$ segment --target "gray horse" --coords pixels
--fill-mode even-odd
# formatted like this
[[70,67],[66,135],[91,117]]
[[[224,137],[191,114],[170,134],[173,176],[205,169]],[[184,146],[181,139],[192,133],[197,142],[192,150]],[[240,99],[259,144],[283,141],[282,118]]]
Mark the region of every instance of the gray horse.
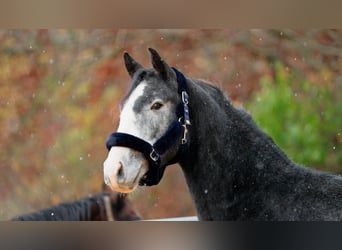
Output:
[[[187,148],[179,154],[183,142],[177,141],[160,155],[160,168],[167,166],[171,160],[176,158],[185,175],[186,181],[200,220],[240,220],[285,221],[342,220],[342,177],[335,175],[317,171],[298,165],[291,161],[266,133],[260,129],[244,110],[234,107],[222,91],[207,82],[186,77],[189,113],[191,124],[186,134]],[[182,99],[177,90],[177,74],[159,55],[155,50],[150,49],[153,68],[144,68],[127,53],[124,54],[126,68],[132,79],[132,86],[122,102],[118,132],[132,135],[141,139],[152,145],[165,134],[173,121],[178,119],[177,110]],[[112,146],[104,163],[104,174],[106,182],[116,191],[129,193],[136,188],[149,170],[149,161],[143,153],[129,147]]]

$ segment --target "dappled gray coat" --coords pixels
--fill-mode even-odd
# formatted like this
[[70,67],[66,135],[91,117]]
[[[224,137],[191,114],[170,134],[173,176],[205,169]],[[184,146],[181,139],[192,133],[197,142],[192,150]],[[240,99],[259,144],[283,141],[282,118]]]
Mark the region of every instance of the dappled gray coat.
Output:
[[[188,133],[188,149],[179,157],[178,161],[182,169],[200,220],[281,220],[285,221],[300,220],[342,220],[342,180],[340,176],[313,170],[296,164],[289,159],[267,134],[261,130],[244,110],[234,107],[222,91],[207,82],[186,77],[186,81],[189,103],[191,126]],[[147,103],[151,99],[156,98],[165,102],[171,102],[175,107],[180,98],[177,89],[177,79],[174,72],[155,50],[150,49],[153,68],[144,68],[126,53],[124,57],[127,70],[133,81],[132,87],[128,93],[135,87],[143,81],[148,86],[140,99]],[[175,145],[160,157],[166,162],[167,154],[174,155],[180,145]],[[142,122],[141,127],[148,135],[153,133],[159,128],[148,129],[148,122]],[[135,110],[135,115],[139,117],[139,110]],[[139,103],[139,108],[144,103]]]
[[219,89],[198,80],[188,80],[192,122],[191,144],[188,156],[180,161],[201,219],[214,220],[342,220],[342,180],[340,176],[313,170],[293,163],[274,142],[270,137],[261,130],[244,110],[235,108]]

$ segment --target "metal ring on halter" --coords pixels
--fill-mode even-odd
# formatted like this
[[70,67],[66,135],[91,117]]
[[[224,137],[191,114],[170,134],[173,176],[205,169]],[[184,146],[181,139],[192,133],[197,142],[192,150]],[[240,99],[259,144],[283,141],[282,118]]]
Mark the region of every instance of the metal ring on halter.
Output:
[[160,157],[158,153],[156,152],[154,148],[152,148],[152,150],[150,154],[150,158],[155,162],[157,162],[158,161]]

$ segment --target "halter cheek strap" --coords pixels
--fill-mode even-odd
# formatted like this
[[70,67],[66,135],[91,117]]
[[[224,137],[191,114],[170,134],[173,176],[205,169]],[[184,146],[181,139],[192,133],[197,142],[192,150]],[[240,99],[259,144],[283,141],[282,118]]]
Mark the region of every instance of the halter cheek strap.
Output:
[[[188,141],[187,137],[189,126],[191,125],[190,120],[188,104],[189,102],[189,97],[187,91],[186,78],[181,72],[174,68],[172,68],[176,74],[178,86],[178,92],[181,96],[182,102],[178,105],[177,114],[178,119],[172,123],[168,129],[153,145],[135,136],[129,134],[117,132],[110,134],[106,142],[106,146],[109,151],[114,146],[128,147],[135,150],[141,152],[149,163],[149,170],[140,181],[139,185],[146,185],[148,186],[157,185],[160,181],[164,173],[166,166],[178,162],[181,155],[185,152],[188,145]],[[165,166],[161,166],[161,161],[160,156],[166,152],[179,142],[180,146],[178,152],[175,157],[168,162]]]

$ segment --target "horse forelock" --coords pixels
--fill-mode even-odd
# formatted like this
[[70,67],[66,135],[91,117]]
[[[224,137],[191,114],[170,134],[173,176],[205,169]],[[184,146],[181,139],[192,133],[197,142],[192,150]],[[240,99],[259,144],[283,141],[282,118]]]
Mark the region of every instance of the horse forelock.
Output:
[[[158,91],[162,90],[162,82],[165,80],[162,80],[158,74],[155,69],[151,68],[149,69],[140,69],[136,72],[132,78],[132,80],[131,85],[126,94],[123,98],[120,103],[120,107],[121,111],[122,109],[134,91],[141,83],[145,82],[149,86],[152,88],[156,88]],[[173,85],[169,82],[163,86],[168,87],[168,88],[164,88],[170,90],[169,88],[173,89],[171,90],[177,91],[177,85],[176,80]],[[165,96],[165,93],[163,93],[163,96]],[[148,93],[152,93],[151,91]]]
[[129,87],[128,91],[121,101],[120,104],[120,109],[122,109],[126,102],[129,98],[134,90],[144,81],[146,76],[149,70],[150,71],[152,70],[140,69],[133,75],[132,80],[130,88]]
[[165,82],[158,76],[154,69],[145,69],[143,70],[139,70],[133,77],[131,86],[127,93],[120,103],[120,123],[119,127],[121,131],[118,130],[118,132],[124,132],[129,133],[130,128],[136,127],[139,124],[134,124],[131,122],[135,120],[137,114],[139,114],[145,106],[152,103],[152,102],[157,100],[164,101],[164,104],[169,102],[174,103],[179,103],[179,96],[177,92],[177,83]]

